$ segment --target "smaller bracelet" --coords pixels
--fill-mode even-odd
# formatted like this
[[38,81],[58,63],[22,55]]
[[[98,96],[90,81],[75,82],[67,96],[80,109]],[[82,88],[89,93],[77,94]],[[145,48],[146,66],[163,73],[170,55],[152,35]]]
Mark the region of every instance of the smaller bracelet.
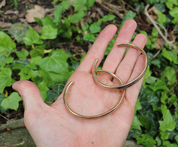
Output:
[[[98,61],[98,59],[95,60],[93,67],[92,73],[95,81],[100,85],[106,88],[117,89],[125,89],[131,86],[136,83],[145,75],[147,68],[148,63],[148,59],[146,54],[144,50],[141,48],[133,44],[127,43],[123,44],[118,44],[118,47],[131,47],[135,49],[140,50],[141,52],[145,57],[145,66],[142,72],[134,79],[128,83],[125,84],[120,86],[112,86],[106,85],[101,82],[97,79],[96,73],[100,72],[101,70],[95,70],[97,69],[96,66],[96,65]],[[111,75],[114,76],[116,78],[118,78],[115,74]],[[106,72],[107,72],[109,71],[104,71]],[[105,70],[102,70],[103,71]]]

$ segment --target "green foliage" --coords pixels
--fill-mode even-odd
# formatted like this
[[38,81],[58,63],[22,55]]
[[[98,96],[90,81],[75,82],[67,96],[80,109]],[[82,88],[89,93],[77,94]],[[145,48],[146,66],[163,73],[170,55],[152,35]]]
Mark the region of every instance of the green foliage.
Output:
[[10,0],[10,2],[9,2],[11,6],[15,6],[16,9],[18,6],[18,1],[20,0]]
[[3,99],[1,103],[1,106],[5,109],[10,109],[8,108],[15,110],[17,110],[19,106],[19,101],[23,99],[17,94],[19,93],[16,92],[12,92],[14,93],[10,93],[12,94],[8,97]]
[[[61,44],[64,39],[66,43],[77,41],[77,43],[92,43],[96,40],[99,33],[102,29],[104,25],[102,24],[109,21],[113,23],[117,20],[112,13],[105,15],[101,18],[96,20],[90,20],[86,22],[84,18],[87,14],[88,8],[93,6],[95,0],[62,0],[64,1],[54,0],[54,3],[59,2],[53,13],[53,17],[45,16],[43,19],[35,18],[36,22],[43,28],[41,33],[36,32],[33,28],[20,24],[15,24],[8,30],[8,34],[1,31],[0,34],[0,110],[2,113],[9,109],[17,110],[19,106],[20,96],[12,90],[8,91],[14,82],[20,80],[29,80],[35,83],[40,90],[43,100],[48,104],[52,104],[62,92],[67,80],[78,66],[86,54],[78,56],[82,57],[80,62],[79,60],[67,50],[58,49],[59,41]],[[177,82],[178,65],[177,50],[177,46],[170,47],[168,44],[162,44],[159,55],[157,55],[156,45],[160,38],[157,28],[151,27],[148,30],[139,32],[147,36],[146,50],[149,57],[149,64],[135,108],[133,122],[130,131],[128,135],[128,139],[135,139],[139,145],[140,144],[150,147],[156,145],[159,147],[163,146],[176,147],[178,143],[178,101],[175,90]],[[150,4],[158,10],[157,13],[158,18],[156,21],[165,27],[170,33],[173,30],[177,31],[178,16],[176,15],[178,10],[177,8],[178,4],[177,0],[148,0],[143,2],[139,0],[133,0],[129,1],[137,11],[138,9],[138,14],[129,9],[123,16],[121,27],[126,20],[134,18],[139,21],[142,16],[143,11],[146,4]],[[107,56],[115,42],[116,34],[106,49],[105,54]],[[83,26],[78,25],[80,21],[84,22]],[[69,16],[65,14],[69,12]]]
[[8,35],[3,32],[0,32],[0,53],[4,51],[12,52],[13,51],[16,49],[16,45]]
[[163,121],[159,121],[160,127],[159,129],[163,132],[168,131],[173,131],[175,129],[176,123],[177,122],[174,122],[171,114],[169,110],[167,110],[164,116],[164,117]]
[[147,147],[151,147],[156,143],[154,139],[152,138],[153,137],[147,134],[142,134],[140,138],[137,138],[137,143],[140,144],[141,144]]
[[43,42],[40,38],[40,35],[31,27],[30,27],[26,34],[26,35],[23,39],[23,40],[25,44],[31,46],[29,45],[38,44],[43,44]]
[[9,34],[12,35],[13,39],[14,38],[19,42],[23,41],[23,37],[24,38],[29,27],[21,24],[19,23],[15,23],[17,24],[13,24],[12,26],[8,31]]
[[41,39],[55,39],[57,36],[57,32],[58,30],[57,29],[52,27],[51,25],[47,24],[48,25],[44,25],[42,29]]

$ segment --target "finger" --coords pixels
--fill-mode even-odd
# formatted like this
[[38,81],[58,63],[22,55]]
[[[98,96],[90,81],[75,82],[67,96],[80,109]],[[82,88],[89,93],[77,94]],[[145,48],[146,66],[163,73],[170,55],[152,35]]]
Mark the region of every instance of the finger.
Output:
[[[120,77],[124,84],[127,83],[127,82],[131,75],[136,62],[141,52],[142,51],[133,48],[129,48],[129,49],[126,55],[118,67],[116,73],[117,76]],[[138,34],[135,38],[133,42],[133,44],[134,44],[140,47],[140,48],[144,48],[145,45],[147,40],[146,36],[142,34]],[[115,80],[113,82],[117,83],[119,81]],[[138,76],[140,74],[139,72]]]
[[97,39],[90,49],[80,65],[77,70],[85,71],[87,72],[91,72],[93,64],[96,58],[98,58],[100,63],[104,55],[105,50],[111,40],[115,34],[117,30],[117,27],[114,25],[108,25],[99,35]]
[[[142,83],[144,78],[145,77],[141,78],[138,82],[127,89],[126,90],[126,98],[134,108],[135,106],[139,92],[142,85]],[[136,63],[131,76],[129,80],[130,81],[137,77],[142,71],[144,68],[145,63],[145,59],[144,55],[140,55]]]
[[107,57],[102,69],[105,70],[109,71],[113,73],[115,73],[117,67],[121,61],[123,59],[126,48],[127,47],[122,47],[118,48],[117,45],[121,43],[129,43],[137,26],[136,22],[133,20],[126,20],[124,24],[120,31],[113,47],[108,56],[109,57]]
[[44,103],[41,96],[40,92],[37,86],[33,83],[32,82],[23,80],[24,81],[18,81],[13,84],[12,88],[18,92],[21,96],[25,104],[25,109],[35,109],[33,110],[40,108]]

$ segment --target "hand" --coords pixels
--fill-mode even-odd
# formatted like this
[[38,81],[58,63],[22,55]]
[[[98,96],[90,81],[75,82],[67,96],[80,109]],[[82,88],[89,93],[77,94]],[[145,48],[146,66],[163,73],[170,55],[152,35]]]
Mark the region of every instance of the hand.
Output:
[[[46,105],[41,98],[40,92],[36,85],[28,81],[19,81],[13,84],[13,88],[18,91],[22,97],[25,104],[25,114],[24,118],[25,124],[34,141],[38,147],[86,147],[90,146],[103,147],[120,147],[124,144],[133,120],[135,104],[142,84],[143,78],[141,80],[132,86],[126,89],[125,97],[120,107],[108,115],[97,119],[85,119],[77,117],[71,114],[66,108],[63,101],[63,92],[59,97],[51,106]],[[96,84],[91,74],[94,61],[97,57],[101,61],[104,55],[104,52],[108,44],[115,34],[117,30],[116,26],[112,25],[108,25],[101,33],[85,57],[80,65],[67,82],[74,81],[74,83],[69,90],[67,97],[70,107],[77,112],[84,115],[94,115],[105,112],[114,106],[118,101],[121,96],[122,90],[114,90],[106,89]],[[113,47],[105,61],[102,69],[114,73],[125,83],[135,78],[139,74],[140,74],[144,67],[144,57],[137,50],[130,48],[127,53],[124,59],[123,58],[126,48],[124,47],[117,47],[117,44],[122,43],[129,43],[136,28],[136,22],[132,20],[127,20],[120,31]],[[132,43],[142,48],[143,48],[146,42],[146,37],[142,34],[138,34]],[[105,74],[100,74],[98,77],[100,81],[108,85],[111,84],[118,84],[116,80],[112,80],[112,78]]]

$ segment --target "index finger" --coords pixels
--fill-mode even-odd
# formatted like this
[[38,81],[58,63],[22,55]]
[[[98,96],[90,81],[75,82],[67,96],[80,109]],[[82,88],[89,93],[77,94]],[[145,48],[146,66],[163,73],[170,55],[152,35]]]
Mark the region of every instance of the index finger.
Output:
[[105,50],[111,40],[115,34],[117,30],[117,27],[116,26],[111,24],[106,27],[105,28],[99,35],[98,37],[92,46],[89,50],[87,54],[83,60],[82,62],[77,69],[78,70],[83,71],[90,72],[92,71],[92,67],[95,60],[97,58],[98,58],[100,63],[104,55]]

